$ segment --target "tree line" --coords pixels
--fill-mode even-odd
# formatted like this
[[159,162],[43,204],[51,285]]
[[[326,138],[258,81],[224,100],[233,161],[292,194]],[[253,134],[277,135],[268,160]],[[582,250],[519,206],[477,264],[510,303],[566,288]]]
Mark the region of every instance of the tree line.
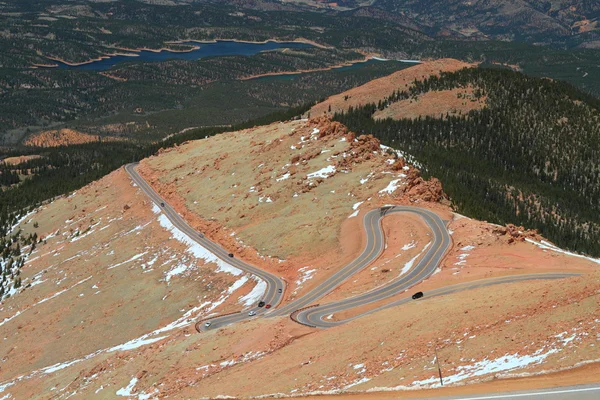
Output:
[[[426,166],[425,174],[441,179],[457,210],[470,216],[497,223],[518,223],[536,229],[560,246],[596,256],[600,255],[600,101],[564,82],[529,77],[513,71],[497,69],[470,68],[417,81],[408,89],[402,87],[379,104],[370,104],[335,115],[336,119],[358,133],[371,133],[388,145],[410,153]],[[444,115],[414,119],[376,120],[372,118],[377,109],[404,99],[412,99],[430,91],[468,87],[474,87],[478,96],[486,96],[487,107],[458,116]]]

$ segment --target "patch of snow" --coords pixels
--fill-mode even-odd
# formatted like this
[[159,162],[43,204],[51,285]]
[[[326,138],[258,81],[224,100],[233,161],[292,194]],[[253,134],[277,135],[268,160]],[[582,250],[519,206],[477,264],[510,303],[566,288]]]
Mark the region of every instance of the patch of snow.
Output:
[[116,393],[116,395],[121,396],[127,397],[135,395],[132,392],[132,391],[136,384],[138,380],[135,376],[134,379],[133,377],[127,386],[127,387],[119,389]]
[[415,257],[408,261],[402,269],[399,276],[402,276],[407,273],[411,270],[415,262],[431,244],[431,242],[428,242],[424,247],[420,253],[415,256]]
[[550,243],[545,241],[537,242],[528,238],[524,239],[530,243],[534,244],[544,250],[549,250],[560,253],[570,256],[586,259],[595,263],[600,264],[600,259],[591,258],[580,254],[574,253],[561,249]]
[[283,175],[279,178],[276,179],[277,182],[284,181],[282,180],[287,180],[291,175],[288,171],[287,173]]
[[106,350],[107,352],[118,351],[124,351],[136,349],[143,346],[159,341],[167,337],[168,336],[160,336],[162,337],[148,338],[137,338],[123,344],[115,346]]
[[16,222],[8,229],[8,232],[12,234],[15,228],[16,228],[24,221],[29,217],[34,214],[37,210],[33,210],[18,218]]
[[266,291],[267,287],[266,282],[262,280],[258,280],[258,282],[252,290],[246,295],[239,298],[238,302],[242,304],[247,307],[251,306],[258,302],[262,297]]
[[43,368],[42,367],[41,372],[48,374],[61,370],[81,361],[83,360],[81,359],[75,359],[77,360],[67,361],[69,362],[58,363],[49,367]]
[[107,268],[109,270],[120,266],[136,260],[147,254],[147,250],[146,252],[134,255],[134,256],[127,260],[116,264]]
[[398,188],[398,184],[403,180],[401,179],[397,179],[390,181],[387,187],[379,191],[380,194],[391,194]]
[[[444,377],[444,384],[450,384],[455,383],[467,379],[494,373],[509,371],[524,368],[533,364],[540,364],[550,355],[558,352],[558,349],[552,349],[545,352],[541,349],[530,355],[508,354],[491,360],[485,359],[470,365],[460,366],[456,368],[456,373],[452,375]],[[413,382],[412,385],[421,386],[436,387],[440,385],[438,375],[427,379]]]
[[229,273],[235,276],[238,276],[242,274],[241,270],[225,262],[208,250],[203,247],[197,242],[174,226],[168,218],[163,213],[158,219],[161,226],[171,232],[173,236],[173,238],[187,246],[186,252],[190,253],[195,257],[203,260],[207,263],[215,263],[217,266],[217,271]]
[[577,334],[575,332],[573,335],[565,337],[568,333],[567,332],[563,332],[559,334],[555,336],[555,337],[559,338],[562,343],[563,346],[565,346],[569,344],[569,343],[573,341],[577,338]]
[[308,179],[317,178],[327,178],[332,174],[336,172],[336,168],[333,164],[323,168],[315,172],[308,174],[307,177]]
[[414,240],[409,243],[405,245],[401,248],[401,250],[406,251],[408,250],[416,247],[416,243]]
[[168,271],[167,272],[165,278],[165,279],[168,283],[172,277],[178,275],[183,274],[188,268],[189,267],[183,264],[180,264]]
[[362,378],[350,384],[345,386],[344,389],[347,389],[360,384],[365,383],[371,380],[371,378],[365,377]]
[[0,393],[4,392],[6,389],[7,388],[14,385],[15,382],[13,381],[10,382],[2,384],[0,384]]
[[304,283],[313,278],[314,274],[316,271],[316,269],[309,269],[310,267],[308,266],[304,266],[306,267],[303,267],[298,270],[301,274],[299,278],[296,282],[296,288],[293,293],[295,293],[301,288]]

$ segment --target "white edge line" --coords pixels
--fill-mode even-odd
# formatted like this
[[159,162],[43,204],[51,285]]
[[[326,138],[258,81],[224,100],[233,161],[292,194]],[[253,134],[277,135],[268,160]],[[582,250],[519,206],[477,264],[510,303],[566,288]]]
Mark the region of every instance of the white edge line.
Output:
[[525,393],[511,394],[502,394],[489,396],[477,397],[470,397],[458,398],[454,400],[478,400],[497,399],[514,398],[518,397],[537,396],[541,396],[554,395],[579,392],[596,391],[600,390],[600,387],[593,387],[591,388],[570,389],[562,390],[551,391],[541,392]]

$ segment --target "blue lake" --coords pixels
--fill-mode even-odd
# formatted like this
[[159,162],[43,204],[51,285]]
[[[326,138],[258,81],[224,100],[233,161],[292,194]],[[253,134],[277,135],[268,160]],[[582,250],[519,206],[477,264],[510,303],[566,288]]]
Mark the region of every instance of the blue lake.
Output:
[[121,51],[128,53],[136,54],[136,57],[122,56],[114,56],[82,65],[73,66],[57,61],[53,61],[59,68],[98,71],[103,71],[108,69],[119,63],[135,61],[146,62],[156,62],[174,59],[192,60],[196,60],[207,57],[216,56],[236,55],[251,56],[263,51],[285,48],[309,48],[314,46],[308,43],[290,42],[284,42],[248,43],[232,41],[218,41],[214,43],[185,42],[183,44],[201,47],[199,49],[188,52],[173,52],[166,50],[159,52],[145,51],[133,52]]

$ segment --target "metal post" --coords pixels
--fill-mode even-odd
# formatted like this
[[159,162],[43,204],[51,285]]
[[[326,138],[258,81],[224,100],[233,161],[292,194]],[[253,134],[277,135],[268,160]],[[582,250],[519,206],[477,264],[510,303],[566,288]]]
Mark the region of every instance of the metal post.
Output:
[[439,362],[439,358],[437,354],[437,347],[434,347],[434,351],[437,364],[440,381],[441,386],[443,386],[443,379],[440,364]]

